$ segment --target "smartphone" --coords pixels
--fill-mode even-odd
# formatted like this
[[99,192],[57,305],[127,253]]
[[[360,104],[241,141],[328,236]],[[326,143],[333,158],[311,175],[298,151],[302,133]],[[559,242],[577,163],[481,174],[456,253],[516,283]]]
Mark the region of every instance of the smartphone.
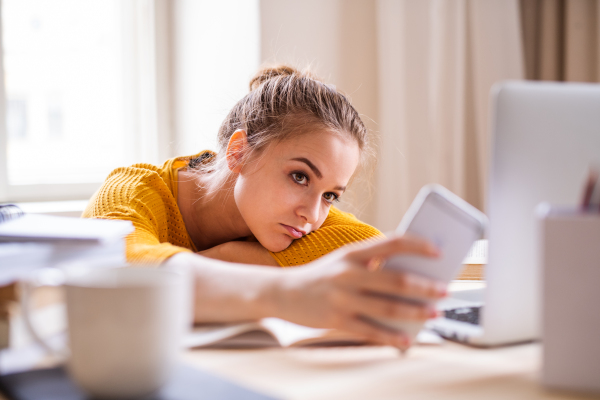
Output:
[[[480,211],[441,185],[431,184],[422,188],[409,208],[396,230],[396,234],[400,235],[409,234],[429,240],[440,250],[440,257],[436,258],[408,255],[401,255],[390,258],[386,263],[384,268],[421,275],[434,280],[448,283],[457,276],[463,266],[462,262],[475,241],[483,238],[487,224],[487,217]],[[391,329],[402,331],[414,340],[424,323],[412,321],[376,318],[366,317],[372,322],[383,325]],[[416,303],[424,303],[428,300],[416,298],[398,298],[398,301],[406,301]]]

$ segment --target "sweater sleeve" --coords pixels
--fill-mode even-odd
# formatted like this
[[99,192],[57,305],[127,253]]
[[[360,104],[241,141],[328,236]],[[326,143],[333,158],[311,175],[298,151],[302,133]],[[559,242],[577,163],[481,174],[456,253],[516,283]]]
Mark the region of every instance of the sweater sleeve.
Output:
[[134,224],[134,231],[126,237],[126,258],[128,262],[138,264],[159,264],[171,256],[181,252],[189,252],[190,249],[169,243],[170,235],[168,229],[169,212],[173,206],[169,197],[170,192],[156,171],[140,168],[129,167],[118,169],[112,172],[102,186],[91,199],[82,217],[128,220]]
[[371,240],[376,240],[385,236],[377,229],[356,219],[352,214],[346,213],[332,207],[327,218],[321,227],[317,230],[299,239],[293,241],[291,245],[283,251],[271,254],[282,267],[302,265],[315,260],[347,244],[360,241]]

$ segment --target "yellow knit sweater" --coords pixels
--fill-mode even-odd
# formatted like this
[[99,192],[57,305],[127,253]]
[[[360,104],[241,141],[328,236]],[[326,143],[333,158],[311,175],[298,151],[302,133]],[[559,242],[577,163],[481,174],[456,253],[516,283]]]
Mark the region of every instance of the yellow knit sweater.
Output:
[[[200,153],[193,156],[168,159],[161,167],[148,164],[136,164],[129,167],[118,168],[111,172],[104,183],[91,199],[82,216],[89,218],[119,219],[132,221],[135,229],[126,239],[126,256],[128,261],[134,263],[160,263],[176,253],[183,252],[197,251],[185,227],[183,219],[177,204],[177,171],[187,166],[190,160],[199,157]],[[308,263],[348,243],[384,236],[378,230],[357,220],[353,215],[331,207],[329,214],[321,228],[293,242],[288,248],[280,252],[271,254],[281,266],[293,266]]]

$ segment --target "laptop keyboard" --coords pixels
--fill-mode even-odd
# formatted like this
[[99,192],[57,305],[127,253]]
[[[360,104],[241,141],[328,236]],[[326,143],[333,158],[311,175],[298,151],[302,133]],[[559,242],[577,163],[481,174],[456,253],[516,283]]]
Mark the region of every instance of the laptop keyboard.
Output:
[[444,310],[444,314],[445,318],[469,323],[475,325],[480,325],[480,317],[482,310],[482,306],[475,307],[462,307],[448,310]]

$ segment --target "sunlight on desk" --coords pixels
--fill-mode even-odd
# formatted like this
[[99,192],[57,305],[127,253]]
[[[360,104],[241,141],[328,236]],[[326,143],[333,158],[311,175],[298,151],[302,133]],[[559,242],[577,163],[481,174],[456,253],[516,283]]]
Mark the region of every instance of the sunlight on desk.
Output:
[[185,353],[184,359],[193,365],[234,381],[249,388],[286,399],[427,399],[563,399],[579,397],[546,392],[538,384],[540,345],[531,344],[493,349],[477,349],[448,342],[440,346],[415,346],[403,358],[395,348],[374,346],[364,347],[313,348],[245,350],[196,350]]

